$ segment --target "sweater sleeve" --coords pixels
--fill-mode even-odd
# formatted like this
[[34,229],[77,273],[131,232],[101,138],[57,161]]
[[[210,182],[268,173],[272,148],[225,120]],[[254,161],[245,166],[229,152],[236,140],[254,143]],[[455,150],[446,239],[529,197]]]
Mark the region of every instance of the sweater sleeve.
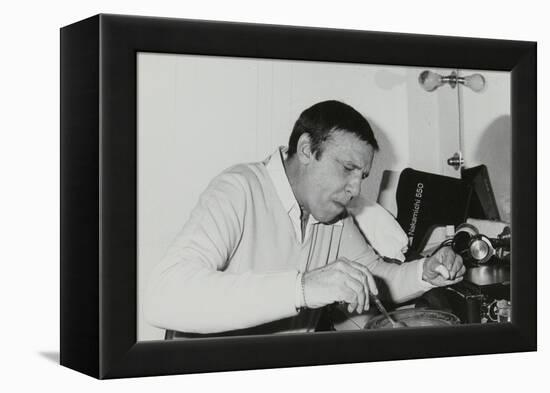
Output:
[[250,327],[296,315],[297,311],[295,306],[296,270],[264,273],[251,272],[232,273],[225,271],[241,238],[246,210],[246,191],[238,175],[225,173],[214,179],[200,198],[189,219],[161,262],[152,272],[144,301],[144,314],[149,323],[157,327],[191,333],[214,333]]
[[385,288],[389,293],[391,300],[396,303],[404,302],[419,296],[435,286],[423,280],[422,279],[423,267],[424,259],[407,262],[400,265],[384,261],[368,244],[351,218],[346,220],[342,234],[342,245],[340,255],[359,262],[368,267],[371,272],[378,280],[382,280]]

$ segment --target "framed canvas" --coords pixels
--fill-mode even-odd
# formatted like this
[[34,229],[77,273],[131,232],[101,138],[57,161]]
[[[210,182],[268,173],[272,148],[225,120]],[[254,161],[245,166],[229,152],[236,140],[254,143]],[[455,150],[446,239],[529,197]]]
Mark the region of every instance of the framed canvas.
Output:
[[[61,28],[61,364],[97,378],[111,378],[515,352],[536,350],[536,43],[532,42],[233,23],[101,14]],[[304,271],[297,270],[296,285],[270,299],[259,284],[255,296],[239,297],[234,292],[237,285],[194,285],[192,281],[176,281],[169,296],[165,278],[175,265],[168,263],[160,273],[157,268],[185,233],[186,222],[197,215],[211,180],[228,167],[241,163],[260,162],[286,143],[302,111],[320,102],[345,103],[366,117],[379,146],[367,180],[360,184],[355,200],[381,207],[411,247],[422,226],[425,249],[403,248],[387,252],[386,230],[369,235],[371,226],[363,228],[360,213],[350,214],[375,253],[397,267],[420,260],[451,244],[458,254],[460,228],[474,228],[467,238],[486,242],[481,245],[496,249],[487,259],[476,259],[473,251],[462,253],[465,270],[462,282],[429,289],[401,304],[386,303],[395,319],[419,311],[451,315],[452,323],[391,329],[375,307],[356,315],[338,302],[324,308],[310,331],[269,326],[256,314],[285,299],[292,302],[302,296]],[[210,268],[214,274],[240,274],[227,270],[234,253],[221,266]],[[281,248],[275,235],[269,259]],[[252,231],[252,238],[269,232],[260,226]],[[302,313],[305,300],[296,300],[296,314]],[[410,199],[406,194],[408,182],[412,184]],[[442,212],[423,217],[423,211]],[[222,193],[222,204],[230,193]],[[151,296],[153,286],[161,288]]]

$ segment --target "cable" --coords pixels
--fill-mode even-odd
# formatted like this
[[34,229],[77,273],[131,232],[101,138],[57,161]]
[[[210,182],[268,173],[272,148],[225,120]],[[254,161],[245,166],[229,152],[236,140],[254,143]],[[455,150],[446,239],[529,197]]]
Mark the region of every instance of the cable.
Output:
[[432,256],[441,249],[446,246],[451,246],[453,241],[453,239],[447,239],[441,243],[432,253],[427,256],[430,257]]

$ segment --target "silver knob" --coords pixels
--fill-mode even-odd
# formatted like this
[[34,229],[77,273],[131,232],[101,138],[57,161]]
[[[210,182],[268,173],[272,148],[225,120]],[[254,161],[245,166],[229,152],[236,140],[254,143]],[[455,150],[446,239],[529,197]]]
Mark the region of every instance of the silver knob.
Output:
[[447,163],[449,166],[453,166],[455,170],[459,170],[464,164],[464,160],[460,152],[455,152],[455,153],[452,157],[448,158]]

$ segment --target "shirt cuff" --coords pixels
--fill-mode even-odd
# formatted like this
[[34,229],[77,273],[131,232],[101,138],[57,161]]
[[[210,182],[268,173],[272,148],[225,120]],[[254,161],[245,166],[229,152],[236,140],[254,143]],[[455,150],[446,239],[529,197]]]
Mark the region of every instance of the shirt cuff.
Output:
[[302,277],[304,273],[298,271],[297,274],[295,284],[295,307],[298,312],[303,306],[304,308],[303,300],[302,287],[301,283]]

